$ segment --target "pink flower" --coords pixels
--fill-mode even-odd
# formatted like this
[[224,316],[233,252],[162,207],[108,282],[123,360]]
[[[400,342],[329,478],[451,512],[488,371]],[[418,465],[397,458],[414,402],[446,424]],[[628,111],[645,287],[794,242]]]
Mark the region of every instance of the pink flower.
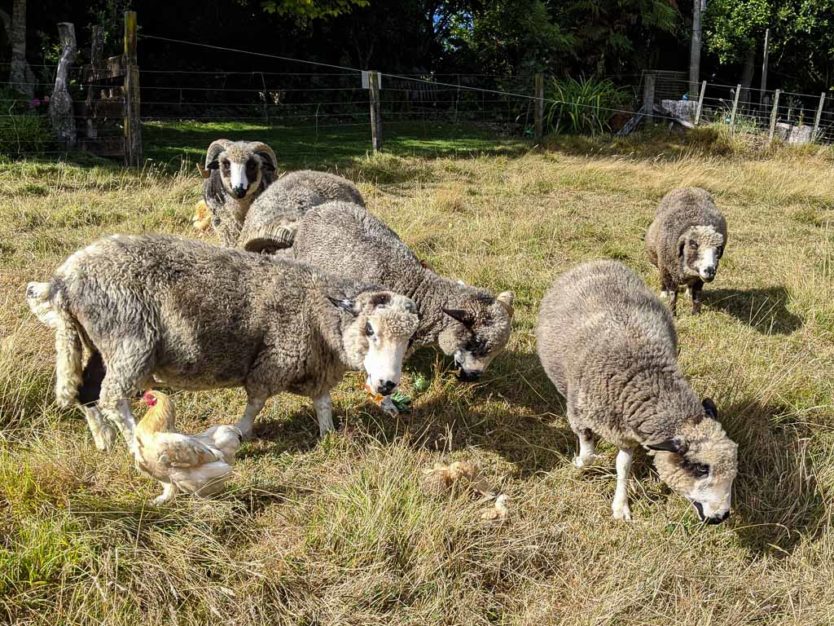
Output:
[[31,108],[35,108],[41,105],[41,100],[37,98],[33,98],[29,103]]

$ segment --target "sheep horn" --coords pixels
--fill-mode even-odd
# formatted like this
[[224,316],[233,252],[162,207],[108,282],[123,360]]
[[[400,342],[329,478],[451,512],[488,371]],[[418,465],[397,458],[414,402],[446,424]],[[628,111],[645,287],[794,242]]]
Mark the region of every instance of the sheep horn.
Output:
[[219,155],[222,152],[226,149],[234,142],[226,139],[220,139],[211,143],[207,150],[205,162],[205,169],[212,169],[212,164],[216,163]]
[[511,291],[504,291],[499,294],[496,298],[497,302],[504,306],[508,314],[512,317],[514,313],[513,302],[514,304],[514,293]]
[[278,250],[291,247],[295,236],[295,229],[284,226],[266,226],[261,228],[255,229],[250,233],[242,233],[240,239],[242,248],[247,251],[251,252],[266,253],[273,253]]
[[277,171],[278,167],[277,157],[271,147],[262,142],[250,142],[248,145],[249,150],[265,159],[269,161],[266,165],[271,167],[273,172]]

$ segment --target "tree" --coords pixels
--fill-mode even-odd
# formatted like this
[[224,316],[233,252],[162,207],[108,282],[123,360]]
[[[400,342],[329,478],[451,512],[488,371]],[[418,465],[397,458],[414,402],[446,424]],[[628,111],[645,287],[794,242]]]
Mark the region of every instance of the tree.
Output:
[[265,12],[285,16],[314,19],[333,17],[349,13],[356,7],[367,7],[370,0],[265,0],[260,4]]
[[27,4],[26,0],[13,0],[11,22],[9,30],[9,37],[12,50],[9,77],[10,87],[32,99],[34,92],[34,86],[31,79],[27,79],[27,73],[28,65],[26,59],[26,14]]

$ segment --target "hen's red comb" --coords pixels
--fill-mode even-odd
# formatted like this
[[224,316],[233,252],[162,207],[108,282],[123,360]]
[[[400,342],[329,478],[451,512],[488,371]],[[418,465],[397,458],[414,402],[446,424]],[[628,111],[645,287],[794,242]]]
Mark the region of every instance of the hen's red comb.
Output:
[[158,401],[154,394],[152,390],[148,390],[143,394],[142,399],[149,407],[155,406]]

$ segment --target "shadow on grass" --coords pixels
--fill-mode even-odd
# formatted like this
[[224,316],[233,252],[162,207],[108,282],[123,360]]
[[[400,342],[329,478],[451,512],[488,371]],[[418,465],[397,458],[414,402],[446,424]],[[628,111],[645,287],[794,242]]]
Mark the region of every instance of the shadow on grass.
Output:
[[[178,122],[148,122],[143,125],[145,144],[145,156],[168,169],[178,170],[184,160],[201,163],[209,144],[220,137],[235,140],[258,140],[269,144],[276,152],[281,169],[347,167],[370,152],[370,130],[364,125],[345,124],[318,129],[314,127],[274,126],[230,122],[216,123]],[[426,122],[391,123],[386,129],[384,149],[386,153],[396,155],[410,155],[428,158],[467,155],[520,155],[530,149],[530,143],[518,138],[499,137],[492,131],[475,125]]]
[[763,405],[756,400],[744,400],[726,409],[723,423],[730,437],[738,443],[739,471],[734,485],[733,506],[735,512],[733,524],[740,542],[755,554],[784,555],[791,552],[800,541],[815,537],[822,527],[826,514],[825,503],[814,473],[811,455],[812,437],[807,425],[790,418],[790,409],[776,405]]
[[704,290],[704,303],[707,308],[719,310],[729,314],[763,334],[790,334],[799,329],[803,323],[802,318],[788,311],[789,294],[784,287],[777,286],[765,288],[744,290],[727,289]]

